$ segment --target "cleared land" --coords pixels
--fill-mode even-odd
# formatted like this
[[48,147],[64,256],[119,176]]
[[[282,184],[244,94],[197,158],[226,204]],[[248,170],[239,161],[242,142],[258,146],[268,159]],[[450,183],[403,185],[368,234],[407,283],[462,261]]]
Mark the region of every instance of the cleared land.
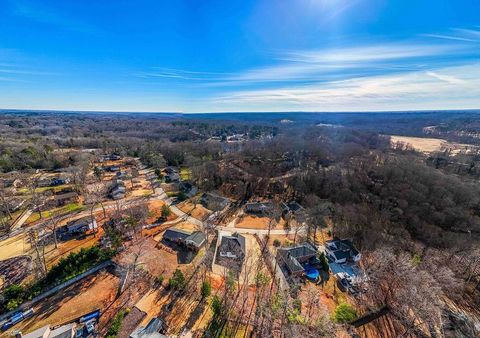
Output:
[[[248,215],[242,215],[235,223],[235,228],[256,229],[268,229],[270,220],[268,217],[260,217]],[[281,220],[277,223],[278,222],[273,222],[270,229],[283,229],[284,223],[285,223],[283,219],[279,219]]]
[[191,201],[187,200],[175,206],[177,206],[181,211],[182,211],[197,219],[202,220],[202,221],[208,218],[212,213],[211,211],[205,208],[200,204],[197,203],[195,206]]
[[449,142],[443,139],[431,138],[412,137],[402,136],[390,135],[390,139],[392,144],[397,143],[402,143],[410,145],[413,149],[422,152],[427,153],[443,151],[448,149],[454,152],[467,151],[473,146],[464,144],[454,143]]
[[20,330],[23,332],[29,332],[49,324],[54,325],[58,325],[72,321],[86,313],[97,309],[104,310],[114,301],[119,283],[119,278],[107,272],[103,271],[95,275],[86,278],[81,281],[42,301],[34,308],[36,315],[29,319],[20,323],[12,328],[12,330]]

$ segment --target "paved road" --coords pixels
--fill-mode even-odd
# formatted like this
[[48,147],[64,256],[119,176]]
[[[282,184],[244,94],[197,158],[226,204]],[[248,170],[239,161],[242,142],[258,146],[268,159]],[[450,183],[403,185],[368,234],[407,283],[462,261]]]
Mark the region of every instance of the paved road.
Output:
[[[238,228],[234,228],[227,226],[218,226],[220,227],[216,227],[216,229],[226,231],[232,232],[232,231],[245,234],[249,234],[266,235],[269,233],[268,229],[260,229]],[[290,231],[286,231],[285,229],[274,229],[270,230],[270,235],[282,235],[291,234],[294,232]],[[300,228],[297,233],[303,233],[305,232],[305,228]]]
[[12,231],[18,229],[22,227],[23,225],[33,212],[33,211],[29,209],[25,211],[20,218],[16,220],[16,221],[12,227]]

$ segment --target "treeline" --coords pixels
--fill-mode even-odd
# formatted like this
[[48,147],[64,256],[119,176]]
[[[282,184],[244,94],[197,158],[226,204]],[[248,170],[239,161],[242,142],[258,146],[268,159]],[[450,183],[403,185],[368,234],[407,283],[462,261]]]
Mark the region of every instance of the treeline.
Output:
[[77,253],[71,253],[65,258],[63,258],[49,270],[43,278],[31,285],[25,286],[14,284],[6,288],[2,293],[3,298],[0,304],[0,312],[13,311],[24,302],[31,299],[39,294],[76,276],[86,271],[99,263],[109,259],[113,256],[114,252],[110,250],[103,249],[97,246],[94,246],[87,249],[83,248]]

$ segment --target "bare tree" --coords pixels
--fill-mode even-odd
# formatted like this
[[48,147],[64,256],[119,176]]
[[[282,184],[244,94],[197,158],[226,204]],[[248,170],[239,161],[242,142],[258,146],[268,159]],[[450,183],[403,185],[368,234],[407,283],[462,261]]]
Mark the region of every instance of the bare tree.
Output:
[[63,218],[61,216],[59,212],[53,212],[49,219],[43,223],[44,227],[44,228],[50,232],[52,236],[54,241],[54,246],[56,250],[58,247],[58,242],[57,233],[58,227],[60,223]]
[[47,269],[45,258],[45,252],[44,247],[45,249],[44,241],[40,240],[39,237],[38,231],[34,230],[35,229],[30,229],[27,233],[27,239],[34,251],[34,256],[33,260],[36,272],[40,277],[44,277],[46,275]]
[[442,290],[434,278],[426,271],[419,268],[412,260],[411,254],[403,253],[396,253],[386,247],[377,250],[365,259],[366,271],[369,280],[365,283],[366,291],[361,298],[368,309],[377,310],[382,308],[387,309],[389,314],[399,323],[403,326],[402,332],[397,332],[399,337],[406,337],[413,333],[424,333],[441,326],[442,298]]
[[108,190],[106,184],[100,182],[96,182],[87,186],[84,193],[85,203],[90,205],[90,213],[93,220],[93,212],[96,206],[100,203],[103,213],[103,217],[106,218],[106,210],[103,202],[104,202]]

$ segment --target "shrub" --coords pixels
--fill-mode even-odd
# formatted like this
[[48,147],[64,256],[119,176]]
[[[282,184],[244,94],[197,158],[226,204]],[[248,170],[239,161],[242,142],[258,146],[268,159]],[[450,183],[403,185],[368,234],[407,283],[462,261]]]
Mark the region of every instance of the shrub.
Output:
[[164,280],[164,276],[162,275],[158,276],[156,279],[156,283],[160,285],[160,286],[162,285]]
[[128,312],[129,311],[121,309],[116,315],[112,321],[112,323],[107,333],[107,338],[115,338],[120,330],[123,319]]
[[170,288],[174,290],[180,290],[184,288],[185,284],[185,277],[182,271],[178,269],[176,269],[173,274],[172,278],[170,278],[168,283],[169,287]]
[[169,206],[165,204],[161,208],[161,215],[163,218],[167,218],[171,215],[171,211]]
[[356,319],[357,318],[357,314],[355,309],[350,305],[346,303],[340,303],[336,308],[333,315],[333,318],[336,322],[341,323],[347,323],[352,321]]
[[214,317],[218,317],[222,314],[223,310],[223,306],[222,302],[218,296],[216,295],[214,295],[212,299],[211,306]]
[[26,291],[21,285],[13,284],[6,288],[3,294],[4,299],[5,307],[7,311],[11,311],[15,309],[23,302],[24,298],[26,298]]
[[274,247],[280,247],[281,243],[279,239],[275,239],[273,242]]
[[182,191],[180,191],[177,196],[177,200],[181,202],[186,200],[187,199],[187,195]]
[[211,283],[208,281],[204,281],[202,284],[201,291],[201,296],[203,300],[211,295]]
[[329,270],[329,266],[328,261],[324,253],[322,252],[319,257],[320,262],[323,271],[328,272]]

